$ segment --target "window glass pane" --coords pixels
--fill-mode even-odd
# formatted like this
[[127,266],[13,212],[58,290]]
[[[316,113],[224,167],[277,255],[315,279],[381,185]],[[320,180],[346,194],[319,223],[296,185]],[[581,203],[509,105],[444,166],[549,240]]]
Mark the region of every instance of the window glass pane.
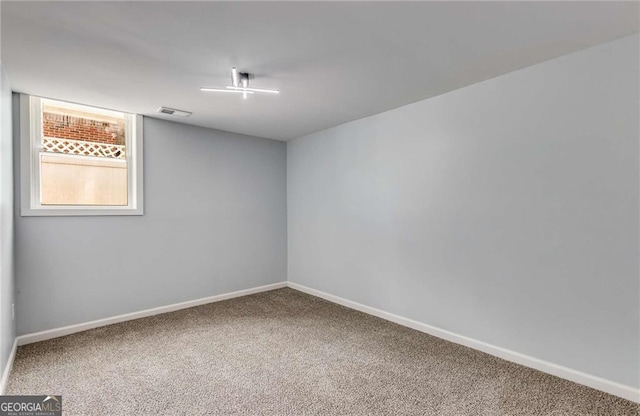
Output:
[[128,193],[127,184],[126,140],[127,128],[125,115],[122,113],[50,100],[43,99],[41,116],[42,124],[42,142],[39,156],[40,172],[41,205],[79,205],[126,206]]

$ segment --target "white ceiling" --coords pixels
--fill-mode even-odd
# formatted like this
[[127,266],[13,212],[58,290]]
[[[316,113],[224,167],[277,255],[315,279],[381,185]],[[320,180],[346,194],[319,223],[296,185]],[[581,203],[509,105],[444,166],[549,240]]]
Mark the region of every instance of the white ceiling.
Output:
[[[194,112],[190,118],[172,120],[284,141],[433,96],[568,53],[638,32],[638,2],[228,2],[1,2],[1,56],[14,90],[33,94],[163,118],[155,112],[160,105]],[[256,75],[250,86],[281,89],[281,95],[255,94],[245,101],[235,94],[200,93],[199,86],[228,86],[231,65]]]

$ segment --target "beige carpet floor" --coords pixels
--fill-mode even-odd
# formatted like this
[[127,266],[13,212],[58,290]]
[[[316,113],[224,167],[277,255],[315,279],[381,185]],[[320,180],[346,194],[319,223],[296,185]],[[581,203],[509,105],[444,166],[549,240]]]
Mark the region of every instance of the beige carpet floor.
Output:
[[484,415],[639,415],[639,405],[533,370],[373,317],[327,302],[291,289],[282,289],[96,329],[19,348],[6,394],[62,394],[65,415]]

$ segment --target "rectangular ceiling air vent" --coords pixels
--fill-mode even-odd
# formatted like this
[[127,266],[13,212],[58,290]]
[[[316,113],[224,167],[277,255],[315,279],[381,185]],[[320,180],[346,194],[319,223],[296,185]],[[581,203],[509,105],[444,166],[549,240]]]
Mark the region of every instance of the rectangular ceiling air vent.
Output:
[[189,112],[175,109],[164,107],[160,107],[157,111],[158,113],[175,116],[184,117],[188,117],[193,113]]

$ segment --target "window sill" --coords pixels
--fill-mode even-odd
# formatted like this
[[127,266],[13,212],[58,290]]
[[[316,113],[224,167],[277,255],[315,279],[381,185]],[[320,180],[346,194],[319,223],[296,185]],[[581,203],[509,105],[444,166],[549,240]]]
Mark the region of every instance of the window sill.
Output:
[[62,206],[54,208],[27,208],[21,210],[21,217],[28,217],[32,216],[41,217],[76,216],[143,216],[143,208],[133,209],[129,207],[115,208],[117,207],[85,208],[74,208],[66,206]]

